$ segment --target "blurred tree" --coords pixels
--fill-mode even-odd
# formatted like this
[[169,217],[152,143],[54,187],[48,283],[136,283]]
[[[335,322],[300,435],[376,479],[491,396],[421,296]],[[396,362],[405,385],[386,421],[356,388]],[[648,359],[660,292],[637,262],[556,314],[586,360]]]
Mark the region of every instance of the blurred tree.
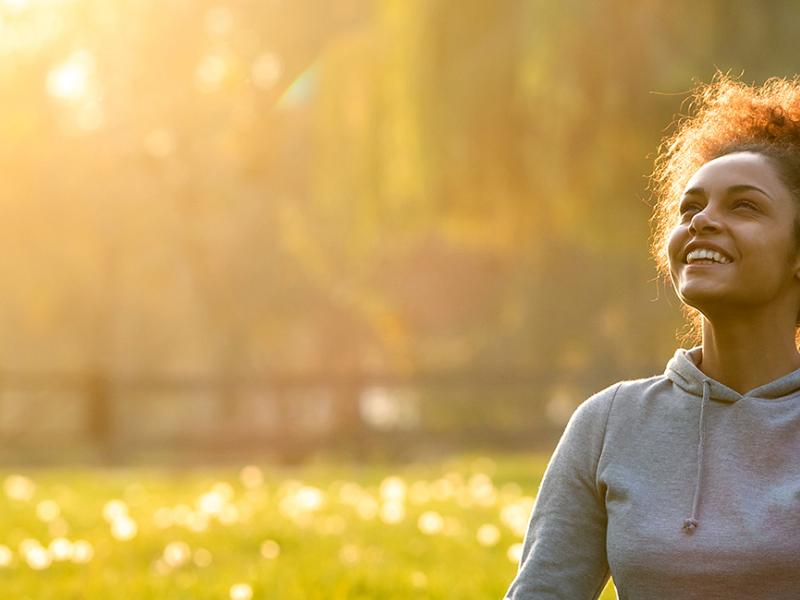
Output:
[[[507,369],[549,372],[599,382],[658,371],[672,351],[680,315],[668,290],[657,288],[647,252],[649,209],[644,178],[661,135],[696,77],[708,81],[716,68],[744,71],[749,81],[793,73],[793,3],[785,0],[757,6],[747,2],[572,2],[465,0],[353,0],[281,2],[150,0],[135,3],[80,0],[67,3],[0,3],[0,205],[4,211],[0,229],[0,368],[91,369],[102,378],[155,372],[212,374],[227,382],[266,368],[344,373],[383,369],[407,374],[424,369]],[[358,385],[336,400],[344,430],[361,429]],[[239,389],[226,388],[228,417],[236,419]],[[96,424],[113,418],[113,410],[97,405]]]

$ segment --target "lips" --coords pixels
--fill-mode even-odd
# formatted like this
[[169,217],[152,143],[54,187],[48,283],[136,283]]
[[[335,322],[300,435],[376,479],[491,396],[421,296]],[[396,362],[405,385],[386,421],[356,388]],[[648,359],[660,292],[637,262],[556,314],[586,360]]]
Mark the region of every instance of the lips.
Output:
[[731,262],[733,262],[733,258],[724,250],[720,247],[712,243],[705,241],[691,241],[685,248],[683,254],[683,261],[688,264],[686,258],[693,251],[702,249],[717,252]]

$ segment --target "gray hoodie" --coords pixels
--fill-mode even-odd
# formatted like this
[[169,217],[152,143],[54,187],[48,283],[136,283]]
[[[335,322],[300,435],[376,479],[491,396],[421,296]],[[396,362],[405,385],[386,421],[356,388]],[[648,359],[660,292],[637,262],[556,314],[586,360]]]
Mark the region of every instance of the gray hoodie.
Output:
[[518,572],[505,597],[515,600],[594,600],[612,575],[620,600],[707,600],[800,599],[800,368],[742,395],[698,370],[702,347],[687,350],[678,348],[663,375],[617,383],[588,398],[573,413],[546,469],[526,533]]

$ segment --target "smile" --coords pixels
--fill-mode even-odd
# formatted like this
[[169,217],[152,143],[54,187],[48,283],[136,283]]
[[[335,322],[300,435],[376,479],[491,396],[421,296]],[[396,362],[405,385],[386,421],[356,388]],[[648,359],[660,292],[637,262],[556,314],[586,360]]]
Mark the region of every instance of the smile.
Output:
[[721,267],[725,266],[731,263],[722,263],[711,261],[704,261],[700,262],[695,262],[684,265],[688,268],[702,268],[717,267]]

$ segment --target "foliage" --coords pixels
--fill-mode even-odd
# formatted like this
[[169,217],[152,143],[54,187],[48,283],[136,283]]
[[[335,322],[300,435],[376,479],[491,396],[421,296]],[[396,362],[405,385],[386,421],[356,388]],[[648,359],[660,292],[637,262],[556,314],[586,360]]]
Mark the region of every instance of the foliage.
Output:
[[708,80],[717,68],[744,73],[747,81],[791,73],[794,63],[793,3],[705,2],[497,2],[486,0],[193,1],[3,0],[0,4],[0,149],[2,221],[0,225],[0,366],[39,369],[99,368],[113,373],[190,372],[230,374],[267,368],[354,370],[380,368],[403,372],[421,368],[531,368],[610,379],[652,374],[672,354],[680,315],[668,290],[658,289],[648,255],[646,176],[655,147],[695,79]]
[[[0,496],[0,587],[3,597],[47,599],[129,597],[142,598],[247,598],[248,588],[253,598],[297,599],[370,598],[500,598],[513,578],[520,544],[547,457],[520,455],[491,458],[476,456],[402,466],[317,463],[300,468],[249,465],[238,471],[231,469],[173,470],[142,468],[105,471],[83,468],[3,473],[5,494]],[[90,543],[91,552],[78,551],[77,540]],[[128,520],[136,524],[134,534],[125,525]]]

